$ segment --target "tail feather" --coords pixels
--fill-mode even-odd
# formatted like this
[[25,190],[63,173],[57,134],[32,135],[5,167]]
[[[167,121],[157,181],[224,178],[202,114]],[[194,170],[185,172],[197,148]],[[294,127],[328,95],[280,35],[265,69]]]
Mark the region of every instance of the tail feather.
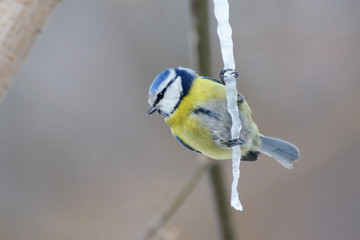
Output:
[[297,147],[291,143],[284,141],[284,140],[268,137],[262,135],[260,136],[262,143],[261,148],[261,152],[275,159],[286,168],[291,169],[293,168],[293,163],[297,160],[299,159],[299,151]]

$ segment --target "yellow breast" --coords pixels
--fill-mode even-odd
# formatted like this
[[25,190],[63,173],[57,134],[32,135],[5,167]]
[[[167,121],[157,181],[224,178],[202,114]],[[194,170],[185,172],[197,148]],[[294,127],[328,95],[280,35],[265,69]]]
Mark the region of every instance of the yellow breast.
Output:
[[211,132],[208,129],[204,128],[198,118],[191,112],[196,108],[200,106],[205,102],[211,100],[218,100],[224,101],[225,97],[225,87],[209,79],[197,78],[193,82],[192,86],[187,96],[184,97],[175,111],[167,118],[165,120],[174,135],[180,138],[185,144],[209,157],[216,159],[230,159],[232,153],[231,149],[220,148],[213,140]]

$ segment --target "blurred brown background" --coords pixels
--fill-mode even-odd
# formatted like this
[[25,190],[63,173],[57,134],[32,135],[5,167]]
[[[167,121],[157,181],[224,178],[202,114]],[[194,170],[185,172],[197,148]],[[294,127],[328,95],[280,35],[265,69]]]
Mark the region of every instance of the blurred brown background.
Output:
[[[192,61],[190,16],[188,1],[73,0],[60,2],[42,34],[32,50],[5,100],[0,106],[0,240],[133,239],[143,230],[148,220],[172,199],[195,168],[197,156],[177,143],[160,116],[148,117],[146,113],[148,88],[156,74],[166,68],[175,66],[196,67]],[[238,236],[242,239],[360,239],[360,163],[359,159],[360,135],[359,91],[360,87],[360,2],[356,0],[289,0],[259,1],[230,1],[237,69],[240,74],[238,87],[253,108],[253,116],[263,134],[286,139],[295,143],[301,149],[301,158],[292,171],[287,170],[270,158],[263,156],[255,163],[243,162],[239,188],[244,212],[231,210]],[[189,240],[202,239],[218,239],[217,221],[208,180],[206,176],[157,239]],[[211,12],[213,76],[217,76],[222,64],[214,19]],[[229,191],[231,178],[231,161],[224,161]]]

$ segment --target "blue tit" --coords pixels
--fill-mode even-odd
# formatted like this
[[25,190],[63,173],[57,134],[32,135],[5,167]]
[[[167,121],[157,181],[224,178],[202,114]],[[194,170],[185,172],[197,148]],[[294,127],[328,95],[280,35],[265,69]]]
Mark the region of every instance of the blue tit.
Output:
[[183,145],[189,149],[203,154],[208,157],[215,159],[230,159],[232,156],[232,146],[240,144],[242,155],[241,159],[245,161],[255,161],[261,152],[275,159],[285,167],[291,169],[294,163],[299,157],[299,152],[296,146],[283,140],[264,136],[260,134],[257,126],[253,121],[251,115],[251,110],[247,102],[242,95],[238,94],[238,100],[239,114],[242,125],[239,139],[231,139],[231,128],[232,124],[231,117],[227,110],[225,85],[221,81],[208,77],[200,76],[193,70],[180,67],[176,68],[170,68],[165,70],[156,76],[149,89],[149,95],[148,102],[150,106],[148,110],[148,114],[158,112],[164,119],[176,139]]

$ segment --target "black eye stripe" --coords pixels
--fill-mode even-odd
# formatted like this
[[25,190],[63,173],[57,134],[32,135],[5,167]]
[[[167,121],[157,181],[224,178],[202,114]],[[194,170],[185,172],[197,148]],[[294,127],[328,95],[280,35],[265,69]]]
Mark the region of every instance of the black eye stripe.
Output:
[[164,88],[157,96],[157,98],[162,99],[164,96],[164,94],[167,88]]
[[156,100],[153,105],[154,106],[156,106],[159,102],[162,98],[163,100],[164,94],[167,88],[164,88],[157,96]]
[[168,84],[157,96],[157,98],[154,103],[153,106],[155,106],[159,103],[161,99],[163,99],[165,93],[168,87],[174,82],[176,78],[175,78],[171,80]]

